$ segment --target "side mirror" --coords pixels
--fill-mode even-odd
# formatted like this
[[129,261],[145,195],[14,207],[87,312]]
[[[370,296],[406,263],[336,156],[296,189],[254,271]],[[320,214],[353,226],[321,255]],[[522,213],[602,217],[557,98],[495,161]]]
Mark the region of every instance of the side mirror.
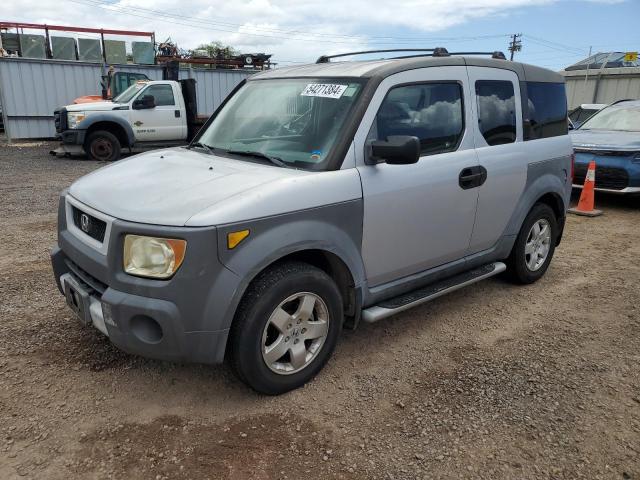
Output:
[[388,136],[387,141],[377,140],[372,142],[369,161],[366,163],[374,164],[384,162],[397,165],[406,164],[412,164],[417,163],[420,157],[421,148],[419,139],[414,136]]
[[141,99],[137,99],[133,102],[132,107],[134,110],[141,109],[151,109],[156,107],[155,103],[155,99],[153,95],[144,95]]

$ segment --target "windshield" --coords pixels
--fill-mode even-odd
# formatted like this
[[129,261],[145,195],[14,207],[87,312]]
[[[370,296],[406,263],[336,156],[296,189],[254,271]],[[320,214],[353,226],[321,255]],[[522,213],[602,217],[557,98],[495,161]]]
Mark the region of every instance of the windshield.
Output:
[[113,98],[113,102],[118,103],[128,103],[146,84],[146,82],[137,82],[129,87],[118,96]]
[[584,130],[597,129],[604,130],[629,131],[640,131],[640,106],[632,106],[628,107],[618,106],[613,106],[600,111],[588,119],[579,129]]
[[[314,170],[324,168],[337,136],[342,129],[363,87],[363,79],[323,78],[319,79],[278,79],[249,81],[227,103],[197,141],[212,148],[226,151],[255,152],[279,159],[287,165]],[[245,160],[252,157],[243,156]]]

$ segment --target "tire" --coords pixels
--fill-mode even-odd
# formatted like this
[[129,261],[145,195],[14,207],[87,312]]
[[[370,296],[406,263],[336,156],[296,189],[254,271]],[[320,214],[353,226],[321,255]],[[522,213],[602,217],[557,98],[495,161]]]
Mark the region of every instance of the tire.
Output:
[[85,142],[84,149],[86,153],[91,160],[104,161],[114,161],[120,159],[121,150],[121,146],[117,137],[110,132],[103,130],[100,130],[90,133]]
[[[531,284],[540,279],[545,273],[553,257],[557,240],[558,230],[557,221],[554,211],[546,204],[538,203],[533,206],[523,223],[507,262],[507,273],[513,282],[523,284]],[[545,225],[548,229],[548,237],[543,233]],[[541,233],[536,235],[535,224]]]
[[[231,329],[230,346],[230,360],[239,378],[256,391],[270,395],[276,395],[298,388],[314,377],[325,365],[336,345],[343,324],[343,308],[341,295],[335,283],[324,271],[303,262],[288,262],[267,270],[254,280],[240,303]],[[305,311],[310,311],[312,315],[305,315]]]

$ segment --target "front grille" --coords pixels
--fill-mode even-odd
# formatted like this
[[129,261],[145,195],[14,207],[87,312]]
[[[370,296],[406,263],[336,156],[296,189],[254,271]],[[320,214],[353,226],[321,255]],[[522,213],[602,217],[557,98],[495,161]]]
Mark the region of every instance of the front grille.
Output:
[[[615,190],[621,190],[627,187],[629,183],[629,179],[627,171],[619,168],[601,167],[596,166],[595,187],[599,188]],[[577,185],[582,185],[584,182],[588,166],[587,164],[580,164],[576,163],[574,171],[574,179],[573,183]]]
[[67,129],[67,111],[65,108],[61,108],[61,109],[54,111],[54,119],[55,129],[57,133],[61,133]]
[[100,242],[104,241],[106,229],[106,222],[90,215],[73,206],[72,207],[73,221],[75,226],[82,231],[94,239]]

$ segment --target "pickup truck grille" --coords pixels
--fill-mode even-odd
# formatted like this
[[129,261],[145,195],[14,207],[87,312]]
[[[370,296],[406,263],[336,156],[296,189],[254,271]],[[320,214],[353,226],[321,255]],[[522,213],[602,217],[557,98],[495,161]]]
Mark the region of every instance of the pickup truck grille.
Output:
[[[595,187],[599,188],[615,190],[621,190],[627,187],[629,183],[629,177],[627,171],[619,168],[601,167],[596,166],[596,174]],[[575,166],[573,183],[577,185],[582,185],[584,182],[588,166],[589,165],[576,163]]]
[[54,111],[54,117],[55,129],[57,133],[61,133],[67,129],[67,111],[65,108],[61,108],[61,109]]
[[75,226],[83,232],[99,242],[103,242],[104,240],[106,229],[106,222],[90,215],[73,206],[72,207],[73,221]]

